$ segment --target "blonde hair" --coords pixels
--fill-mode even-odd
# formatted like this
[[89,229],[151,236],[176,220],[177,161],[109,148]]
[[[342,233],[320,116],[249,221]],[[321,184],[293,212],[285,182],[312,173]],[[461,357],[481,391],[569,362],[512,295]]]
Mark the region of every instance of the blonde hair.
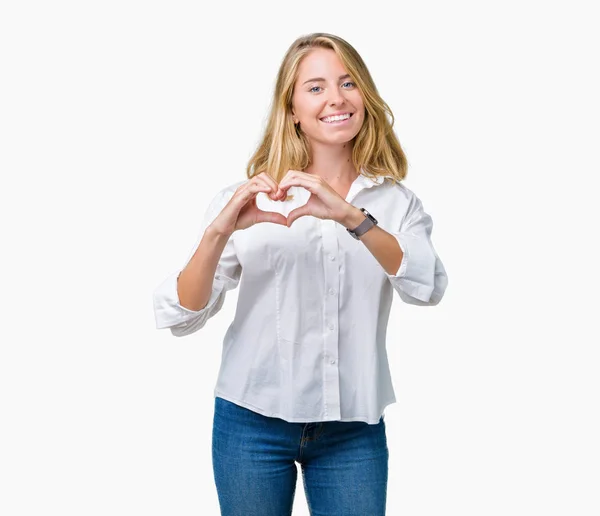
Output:
[[322,48],[334,50],[361,93],[365,108],[365,119],[359,132],[353,140],[352,162],[358,172],[368,176],[390,176],[399,182],[406,176],[408,166],[407,159],[393,130],[394,118],[392,111],[379,94],[366,65],[359,54],[348,42],[337,36],[325,33],[313,33],[298,38],[290,46],[283,59],[278,72],[266,128],[260,144],[248,162],[246,172],[249,179],[262,172],[266,172],[278,182],[282,180],[288,170],[304,170],[310,164],[309,143],[303,132],[295,127],[292,117],[292,97],[300,63],[305,56],[315,48]]

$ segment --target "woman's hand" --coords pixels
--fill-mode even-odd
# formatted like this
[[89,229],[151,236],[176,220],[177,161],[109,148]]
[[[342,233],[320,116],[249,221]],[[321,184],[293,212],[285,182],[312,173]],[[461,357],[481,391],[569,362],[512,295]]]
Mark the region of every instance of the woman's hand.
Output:
[[325,180],[318,176],[300,171],[290,170],[279,184],[279,188],[286,196],[288,189],[292,186],[302,186],[312,194],[305,205],[293,210],[288,214],[287,221],[288,228],[297,218],[307,215],[311,215],[320,219],[330,219],[341,223],[348,215],[351,205],[336,192]]
[[279,213],[260,210],[256,204],[256,195],[260,192],[266,192],[272,200],[279,200],[286,195],[280,191],[276,181],[264,172],[253,177],[247,182],[239,186],[230,200],[210,226],[220,234],[230,235],[237,230],[247,229],[257,223],[266,222],[287,225],[287,218]]

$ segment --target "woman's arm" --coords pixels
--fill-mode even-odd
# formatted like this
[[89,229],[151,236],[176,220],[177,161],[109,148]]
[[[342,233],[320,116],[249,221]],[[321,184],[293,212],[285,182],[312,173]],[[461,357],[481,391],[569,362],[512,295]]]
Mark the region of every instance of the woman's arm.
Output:
[[193,311],[198,311],[206,307],[211,295],[216,269],[224,249],[231,235],[218,234],[210,225],[205,232],[199,245],[188,263],[178,276],[177,283],[177,291],[181,306]]
[[[443,297],[448,283],[446,270],[435,250],[431,240],[431,235],[433,224],[432,218],[424,210],[419,197],[413,195],[399,229],[388,232],[379,226],[375,226],[359,238],[382,266],[393,287],[405,303],[423,306],[433,306],[438,304]],[[365,215],[352,205],[343,221],[345,227],[353,229],[364,220]]]
[[[382,266],[387,273],[391,275],[395,275],[400,267],[401,262],[403,257],[403,253],[395,237],[376,224],[369,231],[359,238]],[[341,223],[348,229],[354,229],[365,220],[365,214],[358,208],[351,205],[348,216]]]
[[154,309],[157,329],[170,328],[174,336],[185,336],[203,328],[207,321],[219,311],[224,303],[226,292],[235,288],[239,283],[242,269],[236,255],[232,238],[216,231],[212,224],[232,193],[223,191],[214,197],[205,213],[200,232],[183,266],[168,276],[154,291]]

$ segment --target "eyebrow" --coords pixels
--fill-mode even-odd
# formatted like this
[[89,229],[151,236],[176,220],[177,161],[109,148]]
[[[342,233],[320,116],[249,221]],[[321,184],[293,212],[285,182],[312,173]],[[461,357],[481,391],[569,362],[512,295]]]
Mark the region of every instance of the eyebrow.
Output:
[[[312,82],[325,81],[325,79],[320,77],[316,77],[318,78],[313,78],[308,80],[303,83],[303,85],[309,82]],[[346,75],[342,75],[337,79],[340,80],[352,77],[348,74],[344,74]]]

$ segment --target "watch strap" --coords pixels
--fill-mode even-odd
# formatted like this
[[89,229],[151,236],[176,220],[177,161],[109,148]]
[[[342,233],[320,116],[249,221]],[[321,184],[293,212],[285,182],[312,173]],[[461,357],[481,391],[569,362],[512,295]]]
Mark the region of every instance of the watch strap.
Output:
[[354,230],[346,229],[355,239],[359,239],[359,237],[363,235],[374,226],[379,222],[364,208],[359,209],[366,215],[365,220],[360,223]]

